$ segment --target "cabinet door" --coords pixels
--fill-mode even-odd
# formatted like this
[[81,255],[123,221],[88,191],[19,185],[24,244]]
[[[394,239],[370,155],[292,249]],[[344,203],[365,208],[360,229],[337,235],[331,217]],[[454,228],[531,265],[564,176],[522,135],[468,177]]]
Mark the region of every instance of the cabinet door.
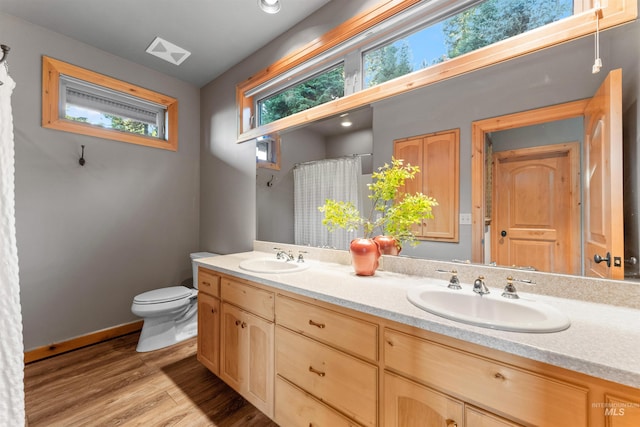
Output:
[[198,345],[197,352],[197,358],[203,364],[214,374],[219,375],[220,344],[220,302],[218,299],[200,292],[198,295],[198,336],[197,341]]
[[243,343],[241,357],[244,374],[243,396],[257,408],[273,419],[274,385],[274,324],[248,312],[242,312],[242,321],[240,325]]
[[620,398],[607,394],[605,396],[605,404],[602,410],[604,413],[606,427],[636,427],[640,426],[640,408],[637,401],[628,400],[624,398]]
[[518,424],[516,424],[498,417],[494,415],[468,405],[465,405],[465,427],[522,427]]
[[386,427],[463,427],[463,403],[426,387],[385,371],[384,380],[384,418]]
[[241,364],[242,344],[242,310],[223,302],[221,317],[221,337],[220,360],[220,378],[235,390],[241,392],[244,375]]

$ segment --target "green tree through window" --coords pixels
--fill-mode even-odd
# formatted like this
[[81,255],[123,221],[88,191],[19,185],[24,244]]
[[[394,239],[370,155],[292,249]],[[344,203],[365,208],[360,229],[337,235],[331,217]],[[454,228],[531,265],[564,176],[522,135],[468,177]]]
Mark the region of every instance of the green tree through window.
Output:
[[258,102],[258,106],[260,113],[260,126],[274,121],[342,97],[344,96],[344,66],[340,65],[271,97]]
[[370,87],[409,73],[415,70],[430,66],[515,36],[572,15],[573,11],[573,0],[488,0],[440,22],[433,24],[403,38],[376,49],[364,53],[365,74],[364,79],[365,87]]

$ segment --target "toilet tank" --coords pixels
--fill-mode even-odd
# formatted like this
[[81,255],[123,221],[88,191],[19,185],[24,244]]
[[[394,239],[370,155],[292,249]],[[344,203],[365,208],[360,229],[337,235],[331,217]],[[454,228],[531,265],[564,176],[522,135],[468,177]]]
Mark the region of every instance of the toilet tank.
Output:
[[198,271],[198,266],[194,261],[195,259],[211,257],[216,256],[218,256],[218,254],[206,252],[198,252],[196,253],[192,253],[191,252],[190,257],[192,261],[193,279],[193,287],[197,289],[198,287],[198,279],[197,275]]

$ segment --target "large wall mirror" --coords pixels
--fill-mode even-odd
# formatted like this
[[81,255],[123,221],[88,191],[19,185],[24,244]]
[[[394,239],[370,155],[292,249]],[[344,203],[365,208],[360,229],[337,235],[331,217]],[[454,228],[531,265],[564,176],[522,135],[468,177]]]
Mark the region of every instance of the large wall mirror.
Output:
[[[582,38],[386,99],[349,113],[350,128],[341,126],[346,118],[341,115],[280,132],[281,150],[281,167],[279,171],[258,169],[256,178],[257,206],[257,240],[301,244],[295,241],[294,228],[295,221],[293,172],[296,165],[323,159],[357,155],[362,161],[362,174],[366,175],[392,158],[393,140],[455,128],[460,128],[460,223],[458,243],[424,242],[415,247],[404,248],[401,255],[440,260],[471,260],[475,258],[472,226],[466,219],[474,210],[472,195],[476,186],[485,186],[487,182],[479,182],[472,174],[473,142],[472,123],[487,119],[592,98],[611,70],[622,69],[622,104],[619,112],[622,117],[623,135],[624,183],[618,190],[624,199],[624,262],[625,280],[638,278],[638,265],[632,261],[638,257],[639,202],[637,194],[640,187],[638,172],[638,124],[640,117],[637,104],[640,93],[640,23],[636,21],[606,31],[601,34],[601,55],[604,65],[599,73],[592,73],[594,40],[592,36]],[[540,124],[526,128],[503,130],[487,135],[493,141],[493,154],[513,150],[542,150],[547,146],[577,147],[578,160],[582,156],[583,124],[580,116],[567,120],[546,120]],[[582,192],[585,174],[589,172],[579,168],[568,173],[577,188],[569,187],[571,194],[559,197],[575,197],[574,191]],[[582,196],[576,198],[578,206],[578,250],[583,256],[582,225]],[[583,266],[571,270],[554,267],[536,268],[564,274],[584,275]],[[493,263],[489,242],[484,241],[483,263]],[[489,233],[491,225],[489,221],[483,231]]]

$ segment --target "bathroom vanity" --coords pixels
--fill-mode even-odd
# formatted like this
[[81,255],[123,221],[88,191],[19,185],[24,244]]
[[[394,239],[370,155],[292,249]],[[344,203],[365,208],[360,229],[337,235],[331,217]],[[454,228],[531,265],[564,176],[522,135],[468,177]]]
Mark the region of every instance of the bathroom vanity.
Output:
[[460,323],[425,312],[406,300],[407,289],[424,284],[424,277],[379,270],[374,277],[355,277],[349,265],[311,260],[309,269],[288,273],[252,273],[238,267],[243,260],[276,255],[257,251],[199,260],[199,309],[198,360],[281,426],[388,426],[392,427],[443,426],[573,426],[616,427],[640,425],[640,332],[637,327],[640,317],[640,310],[537,295],[540,299],[566,312],[573,324],[562,332],[538,334],[498,331]]

